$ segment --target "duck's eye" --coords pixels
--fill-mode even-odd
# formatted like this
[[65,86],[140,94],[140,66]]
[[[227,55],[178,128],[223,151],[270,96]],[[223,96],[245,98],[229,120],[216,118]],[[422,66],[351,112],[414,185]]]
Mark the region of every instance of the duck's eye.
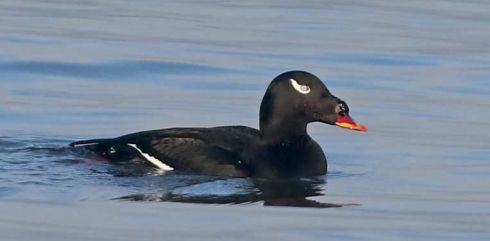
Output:
[[345,112],[346,108],[345,105],[342,103],[340,103],[339,106],[343,112],[344,110]]
[[343,103],[339,103],[336,108],[336,111],[339,115],[344,116],[346,114],[348,114],[349,110],[347,106]]
[[292,85],[295,90],[302,94],[306,94],[310,93],[311,90],[309,86],[305,85],[300,85],[296,80],[291,78],[290,80]]

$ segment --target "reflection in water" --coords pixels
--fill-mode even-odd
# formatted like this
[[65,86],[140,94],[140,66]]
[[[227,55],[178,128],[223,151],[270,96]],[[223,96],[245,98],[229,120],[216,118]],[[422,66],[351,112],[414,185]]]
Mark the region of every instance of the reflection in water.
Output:
[[[139,194],[131,195],[115,198],[115,200],[144,201],[157,201],[172,202],[191,203],[214,204],[241,204],[263,202],[265,206],[280,206],[301,207],[324,208],[338,207],[358,205],[360,204],[324,203],[309,199],[307,197],[322,196],[322,188],[326,182],[323,178],[305,178],[301,179],[285,179],[279,180],[257,179],[246,179],[250,185],[244,185],[245,192],[225,195],[207,194],[178,193],[171,191],[161,194]],[[203,184],[201,183],[191,183],[188,187]]]
[[[282,206],[323,208],[351,206],[360,204],[326,203],[308,199],[310,197],[323,196],[323,190],[326,184],[325,176],[312,178],[276,179],[272,180],[259,178],[225,178],[178,171],[165,172],[147,163],[123,162],[109,162],[84,149],[72,149],[75,155],[82,157],[84,161],[105,165],[89,168],[92,172],[100,174],[108,174],[113,177],[117,178],[117,185],[134,187],[140,192],[148,192],[140,194],[135,194],[114,198],[114,200],[141,201],[154,201],[209,204],[242,204],[263,202],[265,206]],[[154,193],[155,189],[159,189],[159,193]]]
[[[89,151],[66,147],[66,140],[25,139],[18,141],[14,138],[0,138],[0,170],[3,174],[0,179],[4,183],[12,183],[11,187],[0,187],[0,196],[15,195],[15,187],[24,187],[28,184],[37,186],[41,184],[46,187],[53,187],[50,192],[68,192],[77,186],[77,194],[86,197],[93,195],[93,187],[98,187],[96,192],[101,192],[100,196],[108,198],[120,196],[129,193],[142,193],[114,198],[116,200],[143,201],[157,201],[210,204],[242,204],[262,202],[266,206],[314,207],[319,208],[339,207],[358,204],[345,204],[323,203],[308,198],[322,195],[326,182],[325,177],[274,180],[250,178],[242,178],[226,179],[218,177],[175,171],[164,173],[160,170],[149,165],[127,162],[111,163],[97,157]],[[9,170],[9,174],[1,170]],[[32,195],[37,195],[31,190]]]

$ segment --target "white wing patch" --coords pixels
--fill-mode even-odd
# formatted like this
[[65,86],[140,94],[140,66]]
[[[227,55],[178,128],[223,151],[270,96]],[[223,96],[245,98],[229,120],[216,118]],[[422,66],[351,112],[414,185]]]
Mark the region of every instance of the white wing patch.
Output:
[[153,157],[146,153],[144,153],[134,144],[128,144],[128,146],[132,147],[137,150],[140,154],[150,162],[159,168],[165,171],[169,171],[174,170],[174,168],[161,162],[161,161],[154,157]]
[[310,93],[311,90],[309,86],[305,85],[300,85],[295,79],[291,78],[290,77],[290,81],[292,85],[295,90],[302,94],[306,94]]

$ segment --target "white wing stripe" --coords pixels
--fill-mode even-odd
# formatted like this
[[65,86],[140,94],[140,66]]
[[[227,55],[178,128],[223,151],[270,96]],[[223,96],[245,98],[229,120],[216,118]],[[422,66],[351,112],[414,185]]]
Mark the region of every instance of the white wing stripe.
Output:
[[128,146],[132,147],[137,150],[140,154],[150,162],[159,168],[163,170],[168,171],[175,170],[172,167],[163,163],[159,160],[157,158],[153,157],[146,153],[144,153],[134,144],[128,144]]

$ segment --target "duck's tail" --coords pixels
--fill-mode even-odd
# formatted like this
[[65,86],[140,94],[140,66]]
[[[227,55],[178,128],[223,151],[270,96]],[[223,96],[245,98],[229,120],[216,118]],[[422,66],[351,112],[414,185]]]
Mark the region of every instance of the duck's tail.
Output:
[[103,138],[105,139],[97,139],[85,140],[73,142],[69,144],[72,147],[80,147],[94,145],[106,143],[112,140],[113,139],[107,138]]

